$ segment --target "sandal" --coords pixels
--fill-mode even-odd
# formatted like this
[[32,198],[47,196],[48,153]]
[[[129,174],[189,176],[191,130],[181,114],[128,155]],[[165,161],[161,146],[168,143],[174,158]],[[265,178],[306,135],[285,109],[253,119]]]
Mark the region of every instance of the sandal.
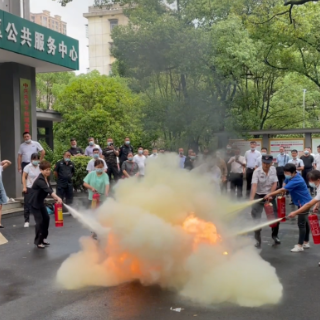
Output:
[[38,247],[36,248],[41,249],[45,249],[46,248],[44,244],[40,244],[36,246]]

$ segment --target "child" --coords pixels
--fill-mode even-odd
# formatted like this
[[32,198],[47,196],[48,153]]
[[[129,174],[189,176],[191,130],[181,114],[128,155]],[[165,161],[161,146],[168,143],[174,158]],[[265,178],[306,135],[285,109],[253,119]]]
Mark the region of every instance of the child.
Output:
[[94,165],[95,171],[90,172],[85,178],[84,181],[84,187],[88,189],[89,191],[89,195],[88,197],[91,203],[93,198],[93,194],[95,193],[99,193],[101,197],[101,202],[103,202],[108,195],[109,193],[109,179],[108,175],[104,172],[104,162],[99,159],[95,161]]
[[7,203],[7,199],[8,199],[3,185],[2,178],[2,171],[6,168],[11,165],[11,162],[7,160],[2,160],[4,161],[0,162],[0,228],[4,228],[1,223],[2,209],[2,205]]

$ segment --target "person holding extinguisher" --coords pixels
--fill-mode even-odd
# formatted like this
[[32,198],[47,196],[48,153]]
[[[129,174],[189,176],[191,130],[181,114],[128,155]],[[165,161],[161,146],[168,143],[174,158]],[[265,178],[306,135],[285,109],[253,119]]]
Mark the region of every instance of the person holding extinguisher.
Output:
[[51,244],[46,241],[49,233],[49,226],[50,218],[47,211],[44,201],[48,194],[55,200],[60,204],[62,204],[62,199],[57,196],[53,191],[49,182],[49,178],[51,174],[51,166],[50,162],[46,161],[41,161],[39,166],[40,170],[40,174],[33,183],[32,187],[32,191],[29,198],[29,202],[30,211],[34,216],[36,222],[35,231],[35,238],[34,243],[39,249],[43,249]]
[[[273,161],[273,155],[262,155],[261,159],[262,161],[262,166],[256,169],[253,174],[252,179],[252,184],[251,189],[250,200],[254,200],[261,199],[265,198],[267,194],[269,194],[275,191],[277,187],[278,180],[276,170],[272,165]],[[254,219],[261,219],[261,215],[264,208],[264,201],[261,201],[253,204],[251,214]],[[277,223],[275,227],[272,227],[272,238],[276,244],[281,244],[280,240],[278,237],[279,227],[280,223]],[[261,229],[256,231],[255,230],[256,247],[259,248],[261,247]],[[274,198],[268,198],[268,202],[270,200],[273,206],[274,216],[275,220],[277,217],[277,209],[276,202]]]
[[[297,171],[296,165],[292,163],[289,163],[284,166],[285,186],[282,188],[265,196],[265,199],[276,196],[278,194],[285,194],[288,190],[290,194],[293,202],[298,208],[302,207],[306,204],[313,200],[312,199],[305,181],[301,175]],[[291,251],[295,253],[304,251],[304,249],[310,249],[309,241],[309,237],[310,229],[308,221],[308,210],[307,210],[298,215],[298,219],[299,237],[298,242]],[[293,218],[296,214],[292,215],[292,213],[288,216]]]
[[95,170],[90,172],[84,179],[84,187],[88,189],[89,193],[88,194],[88,198],[90,202],[90,207],[93,199],[93,194],[96,193],[100,194],[101,198],[101,202],[103,202],[108,195],[109,193],[109,178],[107,174],[105,173],[104,168],[104,163],[102,160],[98,159],[99,160],[95,160],[94,166]]

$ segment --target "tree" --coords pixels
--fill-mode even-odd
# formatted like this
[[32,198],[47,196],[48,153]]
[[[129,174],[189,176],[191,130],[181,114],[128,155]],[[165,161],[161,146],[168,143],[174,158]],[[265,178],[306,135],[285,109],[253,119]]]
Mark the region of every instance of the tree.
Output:
[[55,138],[66,143],[73,137],[77,139],[80,145],[85,146],[87,143],[87,137],[94,136],[103,147],[107,137],[112,136],[117,145],[122,144],[125,137],[129,135],[135,147],[141,144],[149,148],[151,142],[143,132],[141,123],[143,119],[141,111],[142,101],[139,95],[132,93],[126,84],[125,80],[115,77],[102,76],[95,71],[88,74],[78,76],[59,92],[57,100],[54,105],[54,109],[61,113],[63,117],[63,121],[55,125]]

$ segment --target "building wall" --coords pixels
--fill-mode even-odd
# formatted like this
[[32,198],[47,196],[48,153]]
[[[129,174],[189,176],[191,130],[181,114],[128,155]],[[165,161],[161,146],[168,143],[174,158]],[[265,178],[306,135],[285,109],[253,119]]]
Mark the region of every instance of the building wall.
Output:
[[61,20],[61,16],[57,15],[54,16],[50,16],[50,11],[44,10],[43,13],[30,13],[30,19],[31,21],[48,28],[56,31],[63,34],[67,34],[67,23]]
[[116,21],[119,26],[128,24],[129,20],[123,13],[122,8],[113,7],[109,8],[103,8],[89,7],[89,13],[83,15],[88,19],[87,36],[89,41],[88,45],[89,55],[89,71],[98,70],[101,74],[108,75],[111,73],[111,66],[115,59],[111,54],[112,40],[111,36],[112,28]]

